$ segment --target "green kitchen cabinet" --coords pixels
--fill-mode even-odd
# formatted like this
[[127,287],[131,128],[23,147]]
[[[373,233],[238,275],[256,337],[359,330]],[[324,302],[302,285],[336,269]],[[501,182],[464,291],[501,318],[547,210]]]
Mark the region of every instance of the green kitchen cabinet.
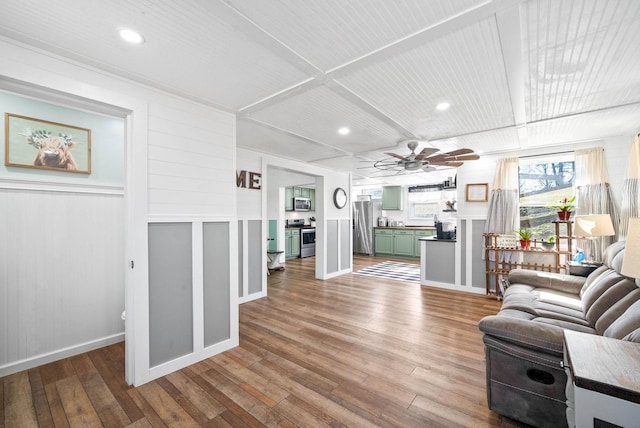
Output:
[[291,231],[291,243],[290,245],[291,249],[290,258],[296,258],[300,256],[300,229],[294,229],[292,230]]
[[403,210],[403,190],[402,186],[384,186],[382,189],[382,201],[381,208],[384,210]]
[[414,257],[415,243],[415,236],[414,231],[410,230],[394,230],[393,239],[393,254],[397,256],[406,257]]
[[285,190],[285,211],[293,211],[294,207],[293,202],[294,192],[294,188],[292,187],[286,187]]
[[311,211],[315,211],[316,207],[315,200],[315,189],[311,188],[307,188],[292,186],[294,187],[285,187],[285,211],[293,211],[294,207],[293,198],[298,197],[309,198],[311,201]]
[[435,236],[435,230],[427,230],[421,229],[417,230],[408,228],[375,228],[374,237],[375,246],[373,251],[377,255],[387,255],[405,258],[420,258],[420,249],[419,238],[431,236]]
[[285,258],[296,258],[300,256],[300,229],[286,229],[285,232]]
[[375,229],[374,238],[374,251],[376,255],[380,254],[393,255],[393,230],[389,229]]

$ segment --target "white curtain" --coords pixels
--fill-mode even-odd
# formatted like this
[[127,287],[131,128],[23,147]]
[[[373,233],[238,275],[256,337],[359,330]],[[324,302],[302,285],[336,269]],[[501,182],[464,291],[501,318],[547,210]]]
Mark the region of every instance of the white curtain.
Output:
[[505,158],[499,160],[495,172],[493,184],[489,200],[489,207],[484,232],[488,233],[513,234],[514,230],[519,229],[518,225],[519,219],[518,190],[518,158]]
[[623,190],[621,206],[619,236],[621,240],[626,239],[629,219],[633,217],[640,217],[640,188],[639,184],[640,178],[640,133],[633,138],[628,157],[628,163],[626,175],[623,185]]
[[588,253],[594,255],[595,260],[600,260],[600,256],[606,247],[618,240],[619,218],[616,207],[609,184],[604,149],[600,148],[593,148],[575,151],[575,160],[577,195],[576,215],[599,214],[610,214],[616,235],[608,237],[601,237],[596,240],[589,240],[583,244]]
[[[518,172],[518,158],[505,158],[499,160],[495,172],[493,184],[489,200],[489,205],[487,219],[485,226],[484,233],[513,234],[515,229],[519,229]],[[516,252],[502,252],[501,262],[514,262],[517,257]],[[495,255],[492,250],[489,254],[489,259],[495,261]]]

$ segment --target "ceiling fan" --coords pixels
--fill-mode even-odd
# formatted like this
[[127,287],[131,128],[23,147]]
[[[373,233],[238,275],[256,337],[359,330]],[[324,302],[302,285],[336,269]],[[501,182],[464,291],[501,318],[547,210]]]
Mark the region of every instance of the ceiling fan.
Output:
[[408,140],[407,145],[411,152],[409,155],[404,156],[393,153],[384,153],[398,160],[390,159],[378,161],[374,163],[374,167],[381,170],[390,171],[415,171],[422,170],[427,172],[436,170],[436,166],[449,167],[458,167],[463,165],[464,161],[472,160],[476,160],[481,157],[474,153],[473,150],[465,148],[443,153],[439,153],[439,148],[425,148],[417,154],[414,152],[418,145],[418,140]]

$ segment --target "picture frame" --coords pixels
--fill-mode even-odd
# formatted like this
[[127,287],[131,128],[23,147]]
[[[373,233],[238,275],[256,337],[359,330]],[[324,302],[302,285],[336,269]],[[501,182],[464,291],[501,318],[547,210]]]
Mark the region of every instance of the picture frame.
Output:
[[488,183],[475,183],[471,184],[466,184],[466,202],[488,202]]
[[511,235],[505,234],[503,235],[498,235],[496,238],[496,247],[499,248],[515,248],[517,247],[517,243],[518,241],[516,235]]
[[9,166],[86,174],[91,174],[91,129],[65,124],[5,112],[5,165]]

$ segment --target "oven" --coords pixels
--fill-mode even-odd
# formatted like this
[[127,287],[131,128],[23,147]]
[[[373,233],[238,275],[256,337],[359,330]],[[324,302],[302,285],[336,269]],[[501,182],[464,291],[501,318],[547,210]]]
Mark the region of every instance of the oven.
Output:
[[316,234],[315,228],[301,228],[301,240],[300,238],[301,246],[300,257],[302,258],[306,257],[315,256],[315,232]]

